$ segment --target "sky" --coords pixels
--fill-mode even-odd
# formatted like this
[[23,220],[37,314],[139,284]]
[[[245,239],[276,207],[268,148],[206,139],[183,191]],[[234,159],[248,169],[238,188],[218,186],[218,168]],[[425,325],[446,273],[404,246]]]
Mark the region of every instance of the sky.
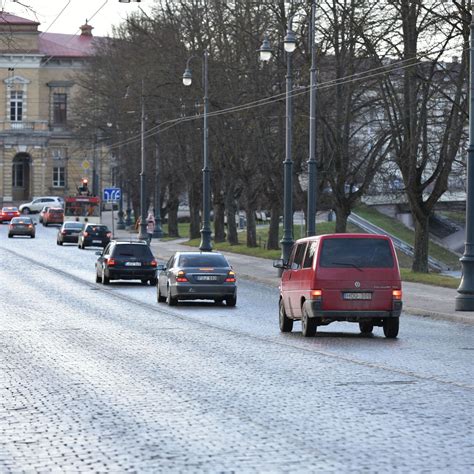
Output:
[[45,32],[74,34],[78,32],[79,27],[84,24],[87,18],[89,24],[93,26],[93,35],[98,36],[112,35],[112,26],[120,24],[127,15],[142,8],[145,12],[149,14],[154,0],[143,0],[139,3],[121,3],[117,0],[0,0],[0,5],[4,11],[18,16],[40,22],[39,31]]

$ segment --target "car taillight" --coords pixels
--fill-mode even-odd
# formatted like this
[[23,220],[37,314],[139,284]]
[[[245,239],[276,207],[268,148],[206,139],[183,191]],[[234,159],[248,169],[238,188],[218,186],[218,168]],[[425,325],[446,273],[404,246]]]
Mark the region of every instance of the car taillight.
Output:
[[61,233],[62,235],[66,235],[68,233],[64,230],[62,230]]
[[88,232],[84,232],[83,235],[85,237],[86,237],[90,234]]
[[322,290],[318,289],[316,290],[312,290],[311,293],[311,299],[321,299],[322,295]]
[[397,290],[392,290],[392,296],[394,300],[401,300],[402,298],[402,290],[400,289],[395,289]]
[[235,272],[229,270],[227,278],[226,277],[225,282],[234,282],[236,281]]
[[107,232],[106,236],[109,238],[113,235],[112,234],[111,232]]
[[106,259],[106,262],[108,266],[114,266],[116,263],[115,259],[111,258],[107,258],[109,259]]
[[29,228],[33,228],[33,224],[29,224],[28,227]]
[[157,265],[157,264],[156,260],[152,260],[150,264],[151,264],[152,267],[156,267]]
[[179,271],[177,275],[176,280],[178,282],[187,282],[188,280],[185,275],[185,272],[183,271]]

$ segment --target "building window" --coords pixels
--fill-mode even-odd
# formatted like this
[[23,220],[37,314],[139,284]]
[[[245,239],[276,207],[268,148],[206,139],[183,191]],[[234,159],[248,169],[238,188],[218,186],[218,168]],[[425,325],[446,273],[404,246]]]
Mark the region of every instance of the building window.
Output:
[[12,91],[10,94],[10,120],[15,122],[22,121],[23,111],[23,92],[19,91]]
[[65,187],[65,168],[63,167],[54,167],[53,170],[53,187]]
[[65,125],[67,118],[67,94],[63,93],[53,93],[53,123],[56,125]]
[[23,187],[24,185],[24,167],[23,163],[14,163],[12,169],[12,186],[15,187]]

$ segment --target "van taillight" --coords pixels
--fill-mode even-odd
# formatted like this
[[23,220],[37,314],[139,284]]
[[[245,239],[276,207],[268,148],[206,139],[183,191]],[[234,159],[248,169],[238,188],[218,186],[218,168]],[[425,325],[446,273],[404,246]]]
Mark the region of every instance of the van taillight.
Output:
[[322,296],[322,290],[312,290],[311,293],[311,298],[314,299],[320,299]]
[[396,290],[392,290],[392,296],[394,300],[401,300],[402,298],[402,290],[398,289]]

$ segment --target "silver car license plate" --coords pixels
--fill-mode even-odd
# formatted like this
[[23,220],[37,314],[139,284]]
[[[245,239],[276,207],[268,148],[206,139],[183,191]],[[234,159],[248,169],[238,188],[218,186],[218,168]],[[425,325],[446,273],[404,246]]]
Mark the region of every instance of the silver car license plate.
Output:
[[344,292],[343,295],[343,299],[346,300],[371,300],[372,298],[372,293],[368,292]]
[[102,243],[102,241],[100,240],[94,240],[91,242],[96,243]]
[[200,275],[196,277],[197,280],[202,281],[215,281],[219,278],[215,275]]
[[141,266],[141,262],[125,262],[125,266]]

